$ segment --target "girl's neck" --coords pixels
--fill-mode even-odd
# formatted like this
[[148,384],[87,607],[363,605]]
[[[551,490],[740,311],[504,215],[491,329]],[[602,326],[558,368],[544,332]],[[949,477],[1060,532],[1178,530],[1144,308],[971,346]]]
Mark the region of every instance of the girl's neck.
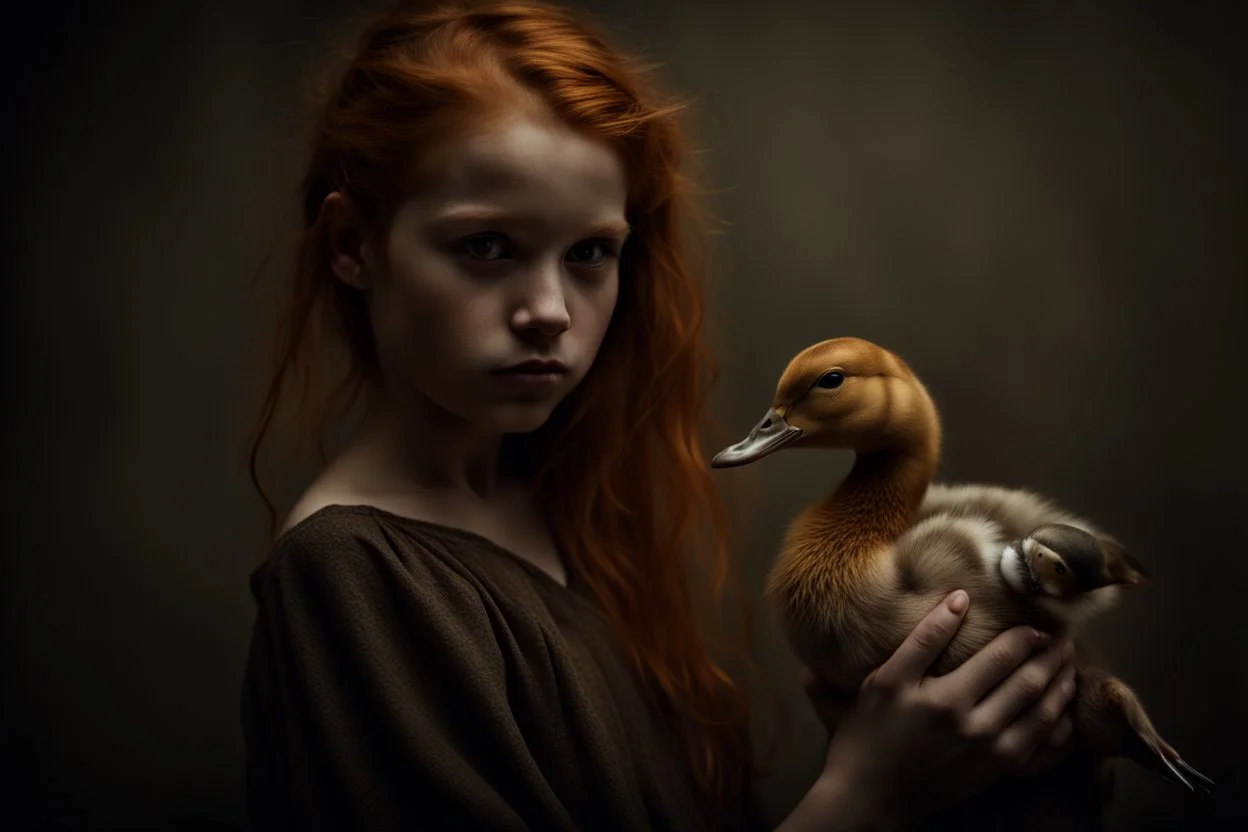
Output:
[[347,454],[360,459],[386,489],[437,492],[449,497],[457,493],[465,498],[492,499],[499,490],[508,486],[515,475],[504,457],[502,436],[485,432],[443,409],[421,394],[409,389],[398,394],[389,389],[374,388],[369,390],[364,414],[348,447]]

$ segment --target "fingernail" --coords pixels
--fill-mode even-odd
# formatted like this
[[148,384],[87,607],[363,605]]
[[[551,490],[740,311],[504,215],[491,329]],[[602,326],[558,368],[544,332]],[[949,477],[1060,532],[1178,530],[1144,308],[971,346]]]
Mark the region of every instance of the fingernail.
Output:
[[1033,643],[1039,645],[1047,644],[1052,638],[1049,633],[1033,629]]
[[957,590],[951,594],[948,600],[948,608],[953,612],[957,614],[961,613],[967,608],[969,601],[969,597],[965,591]]
[[1063,696],[1069,697],[1073,695],[1076,686],[1075,671],[1074,667],[1068,667],[1064,672],[1064,677],[1060,689]]

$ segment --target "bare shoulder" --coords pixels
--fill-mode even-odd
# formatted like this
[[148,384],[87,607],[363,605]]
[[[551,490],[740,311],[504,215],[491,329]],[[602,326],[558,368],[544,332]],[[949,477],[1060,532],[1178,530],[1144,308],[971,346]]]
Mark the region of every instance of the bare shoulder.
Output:
[[476,507],[465,507],[446,500],[431,499],[416,489],[386,492],[362,490],[357,484],[366,480],[340,458],[324,470],[293,505],[277,532],[278,541],[330,506],[366,507],[399,517],[466,531],[487,540],[540,570],[562,585],[567,585],[567,571],[544,516],[530,489],[518,487],[497,495],[487,510]]
[[395,534],[395,529],[373,506],[309,499],[290,515],[292,521],[306,512],[275,543],[266,560],[252,576],[252,590],[262,611],[282,630],[278,637],[297,640],[293,650],[321,640],[327,650],[410,659],[413,648],[409,633],[419,633],[418,658],[440,666],[467,661],[495,662],[499,648],[490,611],[490,588],[451,547],[432,545],[430,539],[418,534]]
[[290,510],[277,532],[277,537],[281,537],[294,528],[320,511],[334,505],[358,505],[362,503],[345,491],[314,483],[299,499]]
[[330,506],[363,506],[375,508],[397,515],[432,522],[446,522],[445,518],[424,500],[418,490],[413,488],[394,489],[379,485],[370,459],[357,449],[348,447],[336,456],[319,473],[291,508],[277,533],[279,537]]
[[280,537],[329,506],[360,506],[373,505],[383,508],[389,508],[363,491],[355,484],[360,480],[349,454],[341,454],[319,473],[291,508],[276,535]]
[[275,538],[258,580],[273,586],[285,585],[285,592],[315,590],[317,597],[367,598],[385,591],[427,607],[440,605],[440,595],[431,588],[446,589],[461,571],[441,547],[429,544],[430,539],[409,529],[397,536],[390,522],[372,501],[356,499],[350,493],[315,490],[303,495],[289,513],[280,534]]

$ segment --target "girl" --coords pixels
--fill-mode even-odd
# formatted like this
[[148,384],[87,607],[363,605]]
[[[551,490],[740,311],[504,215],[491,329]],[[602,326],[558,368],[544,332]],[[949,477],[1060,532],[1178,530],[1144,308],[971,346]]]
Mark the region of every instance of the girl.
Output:
[[[323,108],[302,193],[305,225],[251,466],[292,380],[302,385],[301,417],[315,411],[324,429],[333,404],[362,407],[350,436],[291,510],[251,584],[259,608],[243,692],[249,812],[260,828],[696,829],[746,827],[751,754],[742,689],[713,660],[696,622],[694,595],[728,576],[727,527],[700,447],[699,427],[711,372],[702,332],[699,275],[680,239],[691,209],[676,108],[660,100],[642,72],[565,11],[547,6],[452,3],[425,10],[399,9],[373,22]],[[832,738],[824,772],[783,825],[791,829],[883,828],[914,823],[1028,763],[1043,743],[1061,747],[1070,725],[1057,719],[1070,695],[1059,645],[1032,659],[1035,633],[1008,632],[952,675],[924,680],[924,671],[956,629],[968,601],[956,592],[866,684]],[[334,395],[317,402],[306,395],[323,371],[324,332],[344,346],[350,365]],[[687,573],[686,556],[699,554],[701,567]]]

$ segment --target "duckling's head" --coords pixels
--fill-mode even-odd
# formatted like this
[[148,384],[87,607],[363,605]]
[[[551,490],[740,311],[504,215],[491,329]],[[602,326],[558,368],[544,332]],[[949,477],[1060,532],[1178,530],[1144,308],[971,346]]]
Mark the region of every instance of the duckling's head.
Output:
[[940,427],[936,407],[915,374],[900,357],[870,342],[858,338],[842,337],[821,342],[805,349],[792,359],[782,375],[770,410],[742,441],[723,450],[712,459],[712,467],[722,468],[746,464],[788,446],[840,448],[866,453],[894,450],[935,449],[939,444]]
[[1025,536],[1017,546],[1007,547],[1000,567],[1006,582],[1017,592],[1044,596],[1062,601],[1070,601],[1108,587],[1133,588],[1144,582],[1150,575],[1143,565],[1115,541],[1107,537],[1094,535],[1077,527],[1064,524],[1046,524],[1038,527]]

